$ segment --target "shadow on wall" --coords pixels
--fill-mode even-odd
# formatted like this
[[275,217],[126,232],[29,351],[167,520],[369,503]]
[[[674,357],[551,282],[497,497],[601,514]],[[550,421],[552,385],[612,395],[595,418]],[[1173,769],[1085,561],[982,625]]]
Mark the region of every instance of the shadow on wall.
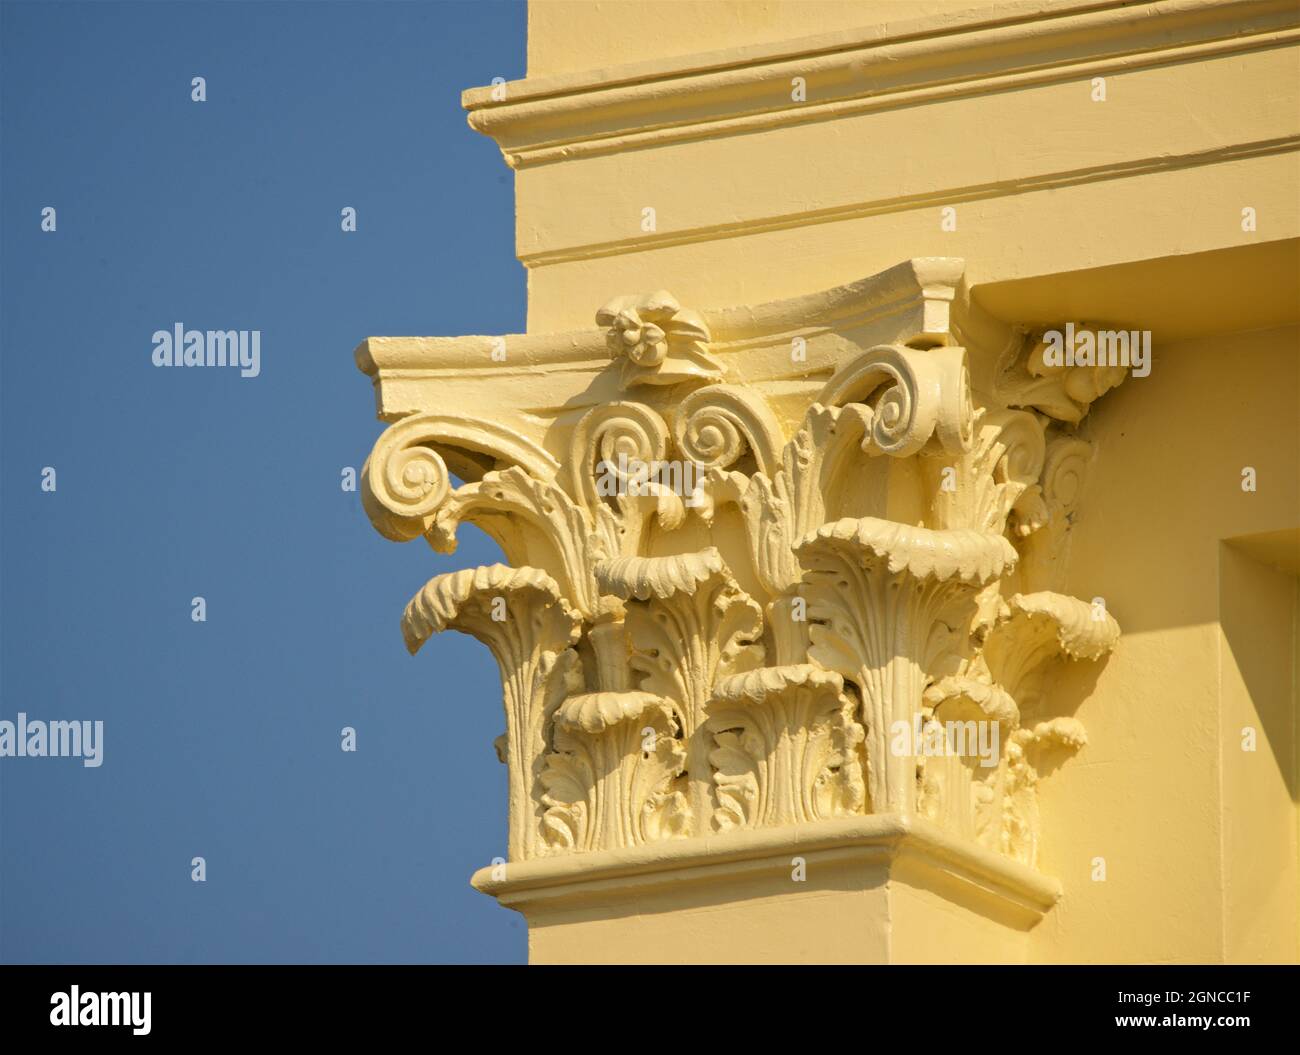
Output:
[[[1298,625],[1300,621],[1300,529],[1231,539],[1220,547],[1220,616],[1224,647],[1220,688],[1225,702],[1224,729],[1225,768],[1229,768],[1237,753],[1231,749],[1236,738],[1244,740],[1241,754],[1270,754],[1276,767],[1274,774],[1256,774],[1254,781],[1283,780],[1292,802],[1300,802],[1297,774],[1297,686]],[[1255,730],[1255,743],[1250,744],[1250,731]]]

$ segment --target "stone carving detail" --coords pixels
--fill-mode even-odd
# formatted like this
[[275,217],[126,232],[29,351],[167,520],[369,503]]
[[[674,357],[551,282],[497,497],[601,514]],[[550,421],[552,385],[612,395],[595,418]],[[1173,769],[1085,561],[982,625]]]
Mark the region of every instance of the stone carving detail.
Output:
[[970,381],[963,348],[945,348],[923,351],[893,346],[874,347],[839,370],[825,386],[819,401],[826,405],[856,404],[866,408],[866,439],[862,449],[904,457],[918,452],[935,439],[944,450],[959,451],[969,447],[972,425]]
[[545,842],[552,849],[587,850],[599,847],[627,847],[679,834],[687,821],[686,797],[676,785],[685,763],[685,751],[676,736],[675,712],[666,700],[652,694],[633,691],[584,694],[570,697],[555,714],[555,751],[549,756],[540,778],[545,789],[543,825]]
[[[615,299],[596,315],[601,330],[540,344],[539,358],[590,355],[573,385],[528,398],[486,422],[432,408],[398,417],[376,443],[363,476],[365,505],[378,530],[392,539],[423,537],[438,551],[453,552],[459,527],[470,522],[496,539],[509,563],[435,577],[409,604],[401,626],[411,651],[448,626],[474,635],[490,647],[501,669],[507,727],[498,747],[509,773],[511,860],[608,850],[870,813],[920,813],[961,838],[1034,866],[1041,829],[1036,787],[1087,735],[1052,689],[1061,663],[1095,663],[1117,644],[1120,629],[1101,601],[1071,599],[1058,591],[1095,450],[1078,425],[1091,404],[1123,374],[1047,369],[1031,338],[995,335],[960,347],[941,290],[918,291],[915,328],[883,343],[856,336],[862,283],[831,296],[708,316],[682,309],[666,292]],[[822,357],[793,372],[770,351],[800,332]],[[635,477],[628,464],[692,465],[682,487]],[[898,275],[893,271],[878,315],[899,317]],[[950,750],[953,731],[973,730],[965,751]],[[410,363],[393,352],[395,378]],[[816,326],[800,311],[828,312]]]
[[764,668],[719,680],[710,703],[709,726],[716,746],[709,756],[718,793],[717,822],[722,829],[794,824],[861,812],[867,797],[859,749],[864,731],[854,718],[856,702],[842,694],[843,682],[839,675],[810,664]]
[[675,436],[677,446],[684,456],[707,471],[734,468],[747,457],[758,471],[769,475],[778,465],[784,441],[779,424],[761,397],[740,386],[714,385],[699,389],[686,396],[677,409]]
[[716,679],[757,667],[763,660],[761,608],[737,586],[715,548],[700,552],[659,558],[627,557],[600,564],[595,571],[603,592],[627,603],[626,623],[631,667],[642,688],[670,701],[688,747],[686,762],[692,830],[700,835],[710,830],[714,803],[707,736],[701,730],[708,718],[707,705]]
[[638,384],[669,385],[692,380],[714,380],[722,377],[726,368],[706,350],[711,336],[707,325],[698,313],[685,309],[665,290],[638,296],[623,296],[610,301],[597,312],[596,323],[607,328],[607,343],[612,357],[623,362],[623,385],[628,388]]
[[539,845],[538,774],[546,744],[546,726],[565,695],[581,687],[581,679],[575,679],[578,655],[569,647],[577,640],[579,620],[563,599],[553,578],[536,569],[492,565],[439,576],[431,580],[408,605],[401,624],[408,649],[414,654],[431,635],[451,627],[476,637],[491,650],[501,671],[506,722],[503,754],[509,773],[510,832],[509,847],[512,859],[535,855]]
[[[1086,365],[1051,364],[1047,359],[1047,344],[1041,331],[1027,335],[1022,345],[1012,348],[1009,355],[1000,363],[999,394],[1008,406],[1033,407],[1062,422],[1077,423],[1087,414],[1091,404],[1108,391],[1123,382],[1129,372],[1126,366],[1103,363]],[[1070,323],[1071,331],[1087,331],[1088,325]]]
[[559,464],[546,451],[499,424],[439,413],[411,415],[387,429],[377,442],[363,470],[362,501],[374,525],[383,535],[398,542],[413,539],[428,531],[432,517],[450,493],[449,467],[462,476],[476,476],[475,467],[486,462],[489,469],[496,460],[518,467],[540,482],[553,478]]
[[959,652],[959,634],[973,615],[975,593],[1013,567],[1017,555],[1005,537],[966,530],[933,531],[871,518],[827,523],[801,544],[799,552],[808,568],[800,592],[807,597],[812,640],[810,659],[854,682],[862,698],[867,735],[868,785],[873,810],[912,812],[916,807],[916,762],[912,751],[898,751],[892,743],[897,722],[910,729],[920,711],[929,672],[939,669],[945,651]]

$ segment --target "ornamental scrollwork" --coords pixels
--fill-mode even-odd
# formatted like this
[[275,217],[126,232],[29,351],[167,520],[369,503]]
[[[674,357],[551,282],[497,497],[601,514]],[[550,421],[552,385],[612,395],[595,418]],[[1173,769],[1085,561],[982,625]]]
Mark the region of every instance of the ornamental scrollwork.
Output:
[[[1029,334],[993,351],[962,346],[927,313],[923,338],[866,343],[766,310],[753,313],[774,335],[734,313],[707,317],[661,292],[612,299],[597,314],[598,333],[565,338],[564,356],[591,347],[591,362],[565,401],[520,413],[517,428],[433,408],[399,417],[376,442],[363,476],[363,501],[377,530],[395,540],[423,537],[439,552],[452,552],[461,526],[472,523],[496,540],[508,562],[431,579],[409,604],[401,626],[412,652],[443,628],[469,633],[489,646],[501,670],[506,731],[498,745],[509,774],[511,860],[584,853],[883,812],[922,815],[965,840],[1033,866],[1042,826],[1036,788],[1059,760],[1087,746],[1085,729],[1052,696],[1059,664],[1100,662],[1119,640],[1119,626],[1102,603],[1057,593],[1096,449],[1078,426],[1089,406],[1123,376],[1051,368]],[[822,359],[751,382],[742,354],[774,358],[773,347],[829,332]],[[951,751],[953,730],[973,730],[965,752]]]

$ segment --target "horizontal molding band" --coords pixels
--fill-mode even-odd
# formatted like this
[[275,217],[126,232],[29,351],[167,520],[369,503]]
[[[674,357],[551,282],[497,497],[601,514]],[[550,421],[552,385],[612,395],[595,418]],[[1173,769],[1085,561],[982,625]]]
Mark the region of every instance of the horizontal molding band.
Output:
[[[771,301],[699,311],[711,332],[711,350],[722,357],[748,348],[755,342],[786,342],[791,335],[857,328],[894,317],[904,328],[898,337],[940,344],[951,343],[949,308],[958,297],[965,269],[964,260],[952,257],[920,257],[907,260],[876,274],[826,290]],[[353,351],[357,369],[377,380],[458,380],[468,374],[505,379],[532,376],[539,367],[551,374],[584,373],[609,366],[610,358],[606,328],[595,326],[583,330],[494,336],[434,337],[369,337]],[[492,356],[497,348],[508,354],[501,362]]]
[[[471,126],[497,140],[509,165],[517,168],[725,134],[739,134],[937,100],[990,93],[1292,44],[1300,40],[1300,8],[1291,0],[1158,0],[1150,4],[1055,5],[1019,19],[964,24],[941,18],[926,32],[893,25],[873,29],[838,35],[839,47],[823,53],[828,38],[811,38],[800,52],[757,53],[737,66],[703,70],[700,58],[673,59],[653,66],[639,63],[640,77],[615,71],[585,82],[555,77],[507,83],[505,102],[493,102],[490,88],[471,89],[462,96]],[[812,102],[790,101],[791,77],[805,77]]]
[[904,196],[894,196],[825,209],[763,217],[657,233],[518,256],[522,263],[530,268],[730,238],[886,214],[1041,191],[1300,151],[1300,133],[1271,139],[1181,154],[1166,154],[1016,179],[955,187]]
[[[657,57],[607,68],[533,76],[508,83],[510,101],[519,102],[579,94],[596,90],[751,67],[788,59],[837,53],[875,43],[898,42],[1056,17],[1062,14],[1115,8],[1133,4],[1134,0],[1008,0],[998,8],[969,8],[953,13],[887,21],[812,35],[677,56]],[[483,86],[464,90],[461,100],[466,108],[491,105],[491,87]]]
[[526,907],[529,903],[575,901],[582,904],[595,893],[623,893],[640,888],[687,882],[725,882],[729,877],[790,873],[790,855],[851,861],[873,856],[944,876],[1033,917],[1046,913],[1061,896],[1059,882],[1009,859],[954,836],[920,817],[897,814],[877,814],[829,820],[802,826],[723,833],[703,838],[664,840],[627,849],[594,851],[506,864],[504,879],[494,878],[497,867],[480,868],[471,881],[474,887],[511,907]]

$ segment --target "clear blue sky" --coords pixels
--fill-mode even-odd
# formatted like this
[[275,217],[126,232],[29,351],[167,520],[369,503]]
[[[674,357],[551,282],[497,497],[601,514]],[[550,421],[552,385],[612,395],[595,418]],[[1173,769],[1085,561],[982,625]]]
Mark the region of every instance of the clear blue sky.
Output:
[[[525,274],[513,257],[513,185],[495,145],[466,127],[460,90],[524,74],[525,10],[523,3],[2,3],[1,513],[0,718],[103,720],[104,765],[85,769],[77,759],[0,758],[0,959],[9,962],[520,962],[527,953],[524,920],[468,887],[468,875],[505,850],[505,776],[491,745],[504,726],[495,663],[475,640],[447,633],[411,659],[398,631],[402,606],[433,574],[501,559],[495,545],[471,527],[454,557],[381,539],[339,479],[342,467],[360,465],[379,431],[369,380],[356,370],[351,352],[364,336],[517,332],[523,329]],[[150,335],[180,322],[191,328],[261,330],[261,376],[247,380],[226,369],[155,369]],[[344,205],[358,209],[357,233],[339,230]],[[340,751],[340,729],[357,728],[358,752]],[[192,77],[206,77],[207,102],[191,102]],[[207,859],[207,882],[191,882],[193,856]],[[41,209],[57,208],[57,231],[41,232]],[[42,467],[57,469],[57,492],[41,491]],[[191,621],[192,597],[206,598],[207,622]]]

